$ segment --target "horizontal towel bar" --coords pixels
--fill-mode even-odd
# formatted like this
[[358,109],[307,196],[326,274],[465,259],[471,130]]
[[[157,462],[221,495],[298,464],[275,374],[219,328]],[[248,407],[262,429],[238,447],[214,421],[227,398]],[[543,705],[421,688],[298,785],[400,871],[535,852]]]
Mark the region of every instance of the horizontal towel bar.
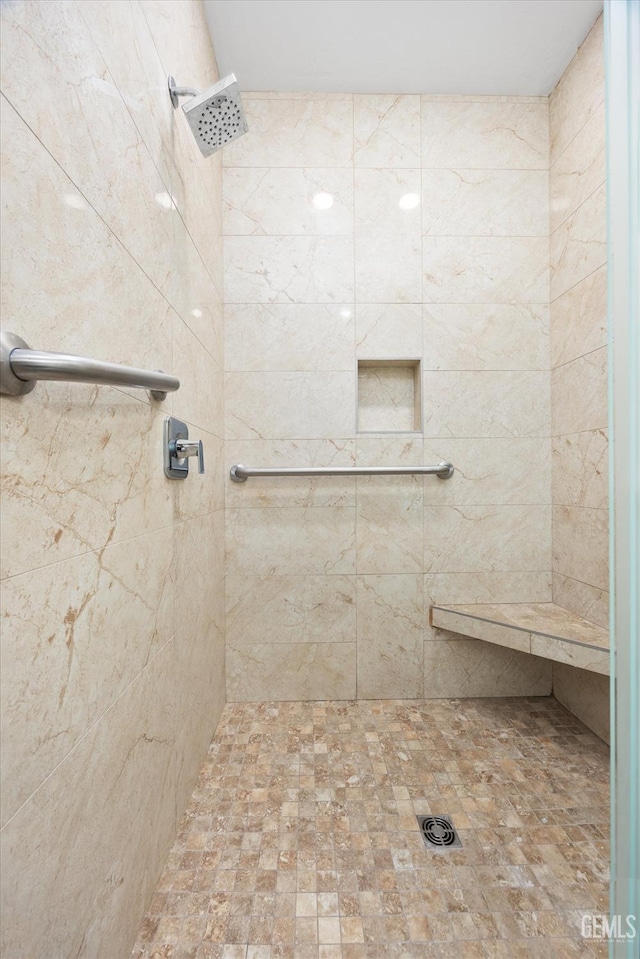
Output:
[[425,466],[380,467],[334,467],[312,468],[258,468],[246,467],[240,464],[232,466],[230,470],[231,480],[237,483],[244,483],[249,476],[271,477],[276,476],[370,476],[428,474],[437,476],[441,479],[448,479],[454,474],[454,466],[445,460],[435,465]]
[[32,390],[37,380],[78,382],[102,385],[126,386],[148,390],[153,399],[164,400],[168,392],[177,391],[180,386],[179,379],[158,371],[149,371],[91,359],[69,354],[31,350],[25,342],[15,334],[4,332],[0,335],[0,394],[22,395]]

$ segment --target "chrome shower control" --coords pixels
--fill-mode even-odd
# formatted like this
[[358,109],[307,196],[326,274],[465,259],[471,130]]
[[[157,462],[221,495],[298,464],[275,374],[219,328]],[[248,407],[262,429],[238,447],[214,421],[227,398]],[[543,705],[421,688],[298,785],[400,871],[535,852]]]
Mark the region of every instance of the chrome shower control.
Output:
[[181,459],[193,456],[198,456],[198,470],[200,474],[204,473],[204,466],[203,445],[201,440],[195,441],[172,440],[169,445],[169,451],[172,458]]
[[188,426],[183,422],[173,417],[166,417],[164,427],[164,471],[166,476],[171,479],[185,479],[189,472],[189,457],[198,456],[198,473],[204,473],[204,466],[203,445],[201,440],[189,441]]

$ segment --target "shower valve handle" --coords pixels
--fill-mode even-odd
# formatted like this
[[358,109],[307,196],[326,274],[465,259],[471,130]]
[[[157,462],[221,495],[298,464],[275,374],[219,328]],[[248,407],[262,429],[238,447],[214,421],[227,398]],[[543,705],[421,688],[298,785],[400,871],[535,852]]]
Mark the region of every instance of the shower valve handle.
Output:
[[178,459],[181,459],[194,456],[198,456],[198,470],[200,474],[204,473],[204,465],[203,444],[201,440],[195,441],[176,439],[169,442],[169,451],[172,456]]

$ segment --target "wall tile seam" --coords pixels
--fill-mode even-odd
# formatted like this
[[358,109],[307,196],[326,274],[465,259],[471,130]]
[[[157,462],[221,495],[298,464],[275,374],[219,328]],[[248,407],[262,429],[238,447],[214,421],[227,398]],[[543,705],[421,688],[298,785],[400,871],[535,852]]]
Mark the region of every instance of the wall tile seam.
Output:
[[243,92],[243,99],[252,99],[256,101],[289,102],[299,102],[307,99],[311,101],[342,102],[355,102],[357,98],[376,100],[387,98],[403,99],[408,98],[419,98],[424,101],[431,102],[485,102],[502,103],[506,102],[523,103],[530,102],[544,104],[548,102],[550,95],[444,94],[412,92],[404,93],[397,92],[385,93],[352,92],[346,93],[336,91],[252,90]]
[[[210,358],[215,369],[214,372],[219,373],[223,373],[224,371],[222,360],[217,358],[215,354],[211,352],[211,348],[206,345],[198,334],[186,320],[172,307],[176,316],[182,323],[187,330],[191,335],[200,345]],[[178,393],[173,395],[178,399]],[[220,303],[221,310],[224,304]]]
[[[173,197],[171,178],[167,183],[145,138],[143,132],[138,126],[134,115],[129,106],[128,99],[124,94],[113,76],[89,23],[83,13],[83,4],[77,2],[76,6],[87,31],[102,61],[111,81],[119,96],[140,139],[155,169],[160,181],[167,190],[170,196]],[[176,209],[184,227],[201,261],[202,265],[213,284],[217,287],[214,277],[210,275],[196,242],[189,229],[176,202]],[[209,191],[202,175],[199,159],[199,150],[194,142],[190,147],[191,153],[196,162],[197,175],[205,194],[209,197]],[[159,66],[163,67],[154,38],[143,8],[140,4],[140,8],[147,28],[147,32],[155,50]],[[171,169],[175,171],[175,164],[172,158]],[[216,63],[212,50],[210,54]]]
[[[568,213],[564,217],[556,226],[554,230],[549,235],[550,242],[562,228],[566,226],[568,220],[569,220],[586,204],[604,187],[606,187],[606,179],[602,179],[589,195],[584,198],[579,204]],[[605,240],[606,238],[606,222],[605,225]]]
[[570,432],[565,431],[560,433],[552,432],[551,437],[552,440],[557,440],[571,436],[578,436],[586,434],[599,433],[603,432],[607,428],[608,420],[601,426],[595,425],[578,431],[574,430]]
[[[81,188],[39,137],[5,93],[1,92],[0,97],[4,98],[51,160],[82,197],[91,211],[100,221],[117,244],[133,263],[174,314],[192,331],[187,320],[181,315],[165,294],[156,284],[136,258],[125,242],[92,203]],[[207,275],[217,290],[216,285],[207,270]],[[192,239],[191,241],[201,260],[202,259]],[[152,405],[150,399],[147,404]],[[142,399],[139,397],[132,397],[136,399]],[[143,146],[147,149],[146,142]]]
[[176,630],[159,649],[155,651],[145,664],[128,683],[115,699],[103,710],[87,728],[71,748],[55,765],[26,799],[24,799],[8,820],[3,825],[0,833],[4,832],[25,807],[33,800],[36,795],[66,761],[67,762],[99,724],[105,720],[108,714],[115,710],[118,704],[131,688],[167,649],[175,641],[178,631]]
[[[583,131],[593,117],[597,112],[606,102],[606,95],[603,93],[602,97],[588,114],[584,121],[576,131],[559,154],[551,160],[551,147],[552,139],[551,135],[549,141],[550,147],[550,163],[549,168],[551,172],[555,166],[564,156],[569,148]],[[550,113],[550,129],[556,130],[558,127],[562,127],[562,122],[556,117],[551,118],[551,110]],[[549,96],[551,98],[557,86]]]
[[[600,270],[608,265],[608,260],[606,259],[592,270],[575,281],[572,285],[549,301],[548,306],[551,308],[559,300],[586,280],[595,275]],[[531,304],[535,306],[540,304]]]
[[[488,165],[478,166],[467,166],[463,164],[436,166],[423,165],[408,167],[404,167],[389,165],[362,166],[351,163],[338,166],[317,165],[275,164],[227,164],[222,170],[272,170],[276,171],[285,170],[299,170],[315,173],[355,170],[355,172],[380,172],[408,174],[412,173],[416,174],[421,171],[438,171],[479,173],[484,172],[501,174],[516,173],[532,173],[549,175],[549,167],[526,167],[508,166],[493,167]],[[223,188],[223,203],[225,196]]]
[[[226,238],[253,240],[295,238],[302,238],[312,240],[327,240],[344,239],[353,236],[365,239],[386,239],[397,235],[404,237],[409,236],[409,232],[388,233],[377,228],[373,231],[361,229],[352,234],[347,232],[333,234],[321,233],[263,232],[255,233],[234,233],[228,232],[224,234]],[[417,240],[419,236],[423,238],[473,239],[550,239],[550,235],[546,233],[453,233],[449,232],[445,233],[433,231],[415,235],[414,239]],[[232,301],[228,301],[231,306]]]
[[[583,580],[578,579],[574,576],[564,573],[558,569],[552,569],[552,574],[556,577],[562,577],[562,579],[582,585],[595,590],[605,595],[609,595],[609,589],[605,587],[601,587]],[[589,619],[586,615],[584,618]]]
[[146,530],[131,537],[115,540],[111,540],[105,545],[82,551],[52,562],[22,570],[0,579],[0,584],[7,584],[21,577],[73,562],[83,557],[88,557],[93,554],[97,556],[101,564],[101,556],[106,552],[135,542],[144,537],[155,536],[160,533],[176,529],[186,523],[206,517],[225,510],[223,506],[214,509],[196,513],[184,518],[174,519],[169,523]]
[[599,346],[586,352],[577,355],[556,365],[551,367],[551,372],[552,374],[557,371],[576,363],[585,358],[604,351],[608,354],[608,345],[606,342]]

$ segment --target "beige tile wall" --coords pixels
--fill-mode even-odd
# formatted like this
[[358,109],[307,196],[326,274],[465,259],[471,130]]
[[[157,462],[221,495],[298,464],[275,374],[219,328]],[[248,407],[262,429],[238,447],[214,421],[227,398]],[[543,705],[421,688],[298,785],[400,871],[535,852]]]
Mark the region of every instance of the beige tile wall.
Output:
[[[608,516],[607,303],[605,159],[605,129],[603,23],[599,18],[550,96],[551,354],[552,425],[553,601],[605,627],[608,623]],[[591,681],[587,690],[582,672],[554,666],[554,693],[601,737],[608,734],[608,686],[603,682]]]
[[[458,467],[454,478],[252,479],[240,486],[227,482],[227,575],[228,699],[235,700],[501,695],[550,692],[551,664],[430,629],[427,615],[430,602],[546,601],[551,599],[551,473],[548,288],[548,101],[544,98],[489,98],[248,93],[243,98],[251,132],[224,152],[226,462],[266,466],[423,464],[447,457]],[[357,359],[418,358],[422,365],[424,432],[356,433]],[[322,212],[312,202],[317,193],[331,193],[334,205]]]
[[[158,405],[144,391],[40,383],[31,395],[2,401],[2,603],[2,844],[3,900],[2,954],[15,959],[87,956],[109,959],[128,954],[224,702],[223,569],[221,159],[204,160],[166,93],[166,75],[173,72],[182,82],[206,85],[218,76],[200,5],[192,0],[154,0],[111,3],[46,1],[2,4],[2,134],[3,140],[2,321],[35,348],[66,351],[176,373],[183,383],[179,392]],[[206,442],[207,473],[173,484],[162,475],[162,419],[172,411]]]

